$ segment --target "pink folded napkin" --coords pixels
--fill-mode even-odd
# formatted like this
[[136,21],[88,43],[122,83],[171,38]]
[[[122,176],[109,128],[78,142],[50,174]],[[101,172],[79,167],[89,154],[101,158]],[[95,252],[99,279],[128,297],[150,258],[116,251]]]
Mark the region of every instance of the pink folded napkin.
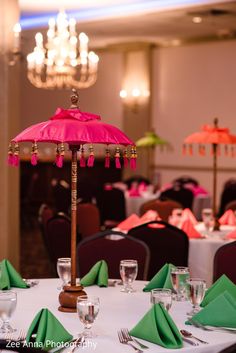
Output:
[[142,217],[140,217],[140,221],[143,223],[144,223],[157,220],[160,219],[160,218],[157,211],[153,210],[149,210],[145,213],[144,213]]
[[130,197],[140,197],[141,195],[138,189],[134,188],[131,188],[128,192]]
[[131,214],[130,216],[119,224],[118,223],[117,228],[121,229],[122,230],[128,230],[139,225],[140,225],[140,218],[135,214]]
[[236,239],[236,230],[233,230],[233,231],[227,234],[227,235],[223,238],[227,240],[228,239]]
[[205,237],[201,235],[194,227],[191,221],[187,219],[188,220],[185,220],[182,224],[181,229],[186,233],[189,238],[203,238]]
[[182,213],[182,222],[184,222],[186,220],[192,221],[190,222],[194,225],[196,225],[198,223],[194,215],[190,209],[189,208],[185,208]]
[[220,217],[219,222],[222,225],[232,225],[232,226],[236,225],[236,218],[234,213],[233,210],[230,209],[228,210]]

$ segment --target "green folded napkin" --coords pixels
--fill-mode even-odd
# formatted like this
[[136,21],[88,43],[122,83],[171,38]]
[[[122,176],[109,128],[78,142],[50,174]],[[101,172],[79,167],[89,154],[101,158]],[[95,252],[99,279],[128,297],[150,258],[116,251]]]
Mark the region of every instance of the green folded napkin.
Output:
[[26,342],[28,343],[32,342],[35,349],[36,348],[40,348],[45,350],[49,350],[57,347],[58,343],[63,347],[63,343],[70,341],[73,337],[62,325],[58,320],[48,309],[44,308],[39,311],[32,322],[28,330],[26,338]]
[[162,288],[173,289],[172,283],[171,280],[171,275],[170,275],[172,267],[173,268],[175,268],[175,266],[171,264],[165,264],[157,273],[146,286],[143,290],[145,292],[151,291],[153,289],[158,288]]
[[97,262],[91,269],[80,281],[80,283],[84,286],[90,286],[96,284],[100,287],[107,287],[108,285],[108,267],[106,261],[102,260],[101,260]]
[[[228,291],[225,291],[213,300],[198,313],[192,317],[193,322],[199,323],[203,325],[207,325],[219,327],[223,327],[236,328],[236,300],[232,297]],[[186,322],[187,325],[191,322]]]
[[133,329],[129,332],[132,336],[143,339],[167,348],[181,348],[183,345],[183,341],[180,333],[174,322],[168,313],[165,309],[162,304],[154,304],[151,308],[138,323]]
[[228,291],[231,295],[236,301],[236,286],[226,275],[222,275],[206,292],[203,300],[201,304],[202,307],[204,307],[219,295],[223,293],[224,291]]
[[12,287],[24,288],[28,288],[29,287],[22,278],[12,265],[8,260],[5,259],[0,262],[0,289],[2,290],[9,289]]

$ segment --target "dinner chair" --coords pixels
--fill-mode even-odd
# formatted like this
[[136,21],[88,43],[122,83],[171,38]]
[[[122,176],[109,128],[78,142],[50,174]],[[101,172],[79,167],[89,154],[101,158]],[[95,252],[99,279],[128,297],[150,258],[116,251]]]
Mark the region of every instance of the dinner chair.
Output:
[[236,241],[223,245],[216,252],[214,257],[213,268],[213,282],[214,282],[220,277],[224,274],[233,282],[236,284],[236,271],[235,267],[236,249]]
[[226,205],[230,204],[228,203],[236,200],[236,179],[232,179],[234,178],[230,179],[225,183],[221,194],[220,201],[219,214],[220,216],[224,213],[226,209]]
[[55,214],[55,212],[52,207],[44,203],[40,206],[38,213],[38,220],[41,233],[44,244],[46,249],[47,249],[47,242],[45,233],[46,225],[49,219],[53,217]]
[[199,184],[199,182],[195,179],[191,177],[186,175],[187,176],[182,176],[178,178],[176,178],[173,182],[173,184],[178,183],[182,185],[189,184],[193,184],[194,186],[198,186]]
[[97,261],[101,260],[105,260],[108,265],[109,278],[120,278],[119,265],[121,260],[126,259],[133,259],[138,261],[138,272],[137,279],[146,280],[148,271],[150,256],[150,252],[148,246],[142,241],[129,236],[121,232],[117,232],[112,230],[107,230],[83,239],[77,246],[78,271],[80,279],[86,274]]
[[62,213],[59,213],[47,221],[45,229],[45,241],[47,250],[52,267],[56,274],[56,269],[57,259],[63,257],[70,257],[70,253],[71,231],[71,222],[69,217]]
[[173,187],[166,190],[161,193],[160,198],[162,200],[172,200],[176,201],[181,204],[183,208],[187,208],[192,209],[192,206],[194,195],[192,191],[184,187],[178,183],[176,183]]
[[226,203],[225,210],[226,211],[230,209],[234,211],[236,210],[236,200],[235,200],[233,201],[232,201],[227,204]]
[[167,263],[171,263],[177,266],[188,266],[188,259],[189,241],[188,237],[185,232],[163,221],[153,221],[146,224],[133,228],[129,230],[128,235],[135,237],[137,239],[141,240],[147,244],[150,250],[151,255],[149,268],[148,275],[149,280],[160,270],[163,265]]
[[82,238],[82,239],[86,237],[94,234],[99,232],[100,230],[100,215],[99,210],[97,206],[91,203],[81,203],[77,204],[77,221],[78,231]]
[[105,187],[97,192],[97,205],[99,209],[101,218],[101,224],[105,226],[105,228],[113,228],[123,220],[126,218],[126,209],[124,192],[121,190],[111,186],[108,188]]
[[150,185],[150,181],[149,179],[142,176],[137,175],[126,179],[125,181],[124,179],[124,183],[127,185],[128,189],[130,189],[133,183],[136,182],[137,184],[144,183],[147,185]]
[[157,211],[160,217],[163,221],[168,222],[168,219],[169,217],[172,213],[173,209],[178,208],[182,208],[182,205],[179,203],[175,201],[170,200],[162,201],[158,199],[154,200],[152,200],[148,201],[141,205],[140,212],[140,214],[141,216],[149,210],[153,210]]

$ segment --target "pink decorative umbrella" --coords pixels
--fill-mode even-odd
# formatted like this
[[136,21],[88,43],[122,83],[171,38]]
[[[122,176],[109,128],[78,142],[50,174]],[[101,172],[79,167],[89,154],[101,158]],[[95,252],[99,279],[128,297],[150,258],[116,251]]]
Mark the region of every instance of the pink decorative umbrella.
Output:
[[[125,146],[123,153],[123,163],[126,168],[130,162],[130,168],[135,169],[136,165],[136,148],[133,141],[128,138],[121,130],[111,125],[101,122],[100,116],[89,113],[81,112],[78,108],[78,93],[73,88],[71,98],[72,105],[69,109],[65,110],[61,108],[57,109],[55,114],[47,121],[36,124],[26,129],[15,137],[11,142],[9,146],[8,159],[8,163],[14,166],[18,166],[19,162],[19,142],[32,142],[31,163],[36,166],[38,159],[38,142],[49,142],[57,144],[56,165],[62,168],[65,149],[64,143],[68,144],[72,154],[71,173],[71,281],[70,286],[64,286],[65,292],[61,292],[59,299],[61,304],[60,311],[75,311],[76,303],[76,297],[81,294],[84,294],[80,285],[76,285],[76,222],[77,200],[77,168],[78,152],[80,153],[79,162],[81,167],[86,167],[86,161],[84,145],[89,143],[89,155],[87,162],[87,167],[93,167],[95,157],[94,156],[93,144],[106,144],[105,168],[110,168],[110,154],[109,145],[120,145]],[[115,164],[117,168],[121,168],[120,153],[120,148],[116,146],[115,155]],[[131,145],[130,154],[126,148]]]
[[[185,155],[187,151],[186,144],[190,145],[189,146],[189,154],[192,155],[192,144],[195,143],[199,144],[199,154],[203,156],[205,155],[205,144],[212,144],[213,166],[213,211],[215,219],[215,223],[214,230],[220,229],[219,228],[218,220],[216,216],[217,212],[216,201],[217,177],[217,158],[220,153],[220,149],[219,145],[225,145],[225,154],[228,155],[228,145],[230,144],[232,145],[236,143],[236,135],[231,135],[228,128],[222,128],[218,126],[218,119],[215,117],[213,126],[205,125],[202,127],[202,131],[194,133],[190,135],[184,140],[183,152]],[[234,156],[234,149],[231,145],[231,155]]]

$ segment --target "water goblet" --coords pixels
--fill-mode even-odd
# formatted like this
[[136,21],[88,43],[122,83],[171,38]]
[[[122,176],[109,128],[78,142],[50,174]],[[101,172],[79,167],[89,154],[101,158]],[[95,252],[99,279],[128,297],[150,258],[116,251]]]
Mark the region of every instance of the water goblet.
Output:
[[202,301],[204,297],[206,287],[206,283],[205,280],[197,278],[190,278],[187,282],[186,289],[188,298],[191,303],[193,307],[192,311],[188,313],[187,314],[187,315],[192,316],[198,312],[199,312],[200,308],[200,304]]
[[71,278],[71,258],[58,258],[57,263],[57,272],[59,277],[62,281],[62,286],[57,289],[62,289],[63,287],[63,286],[67,285]]
[[100,302],[98,297],[89,296],[83,295],[84,296],[79,296],[77,299],[77,311],[79,318],[81,322],[84,326],[84,330],[83,331],[80,335],[81,337],[90,338],[96,337],[96,334],[90,330],[98,314],[100,305]]
[[186,282],[189,278],[189,268],[187,267],[183,267],[179,266],[171,269],[171,277],[172,285],[176,293],[175,301],[182,301],[186,300],[185,291],[186,293]]
[[132,283],[133,283],[137,276],[138,270],[138,265],[137,260],[121,260],[120,263],[120,275],[123,283],[123,287],[121,290],[122,292],[129,293],[135,292],[135,291],[132,287]]
[[0,328],[0,333],[11,333],[16,331],[16,329],[13,329],[9,323],[10,319],[12,315],[15,310],[17,302],[17,296],[16,292],[8,290],[9,291],[1,291],[0,294],[0,317],[3,322],[2,326]]
[[150,300],[151,298],[151,303],[154,304],[159,303],[163,305],[168,312],[171,307],[172,303],[172,293],[170,289],[161,288],[157,288],[152,290],[151,291],[151,295]]
[[206,208],[202,210],[202,220],[204,224],[206,231],[208,232],[210,228],[213,224],[214,219],[213,214],[213,210],[210,208]]

